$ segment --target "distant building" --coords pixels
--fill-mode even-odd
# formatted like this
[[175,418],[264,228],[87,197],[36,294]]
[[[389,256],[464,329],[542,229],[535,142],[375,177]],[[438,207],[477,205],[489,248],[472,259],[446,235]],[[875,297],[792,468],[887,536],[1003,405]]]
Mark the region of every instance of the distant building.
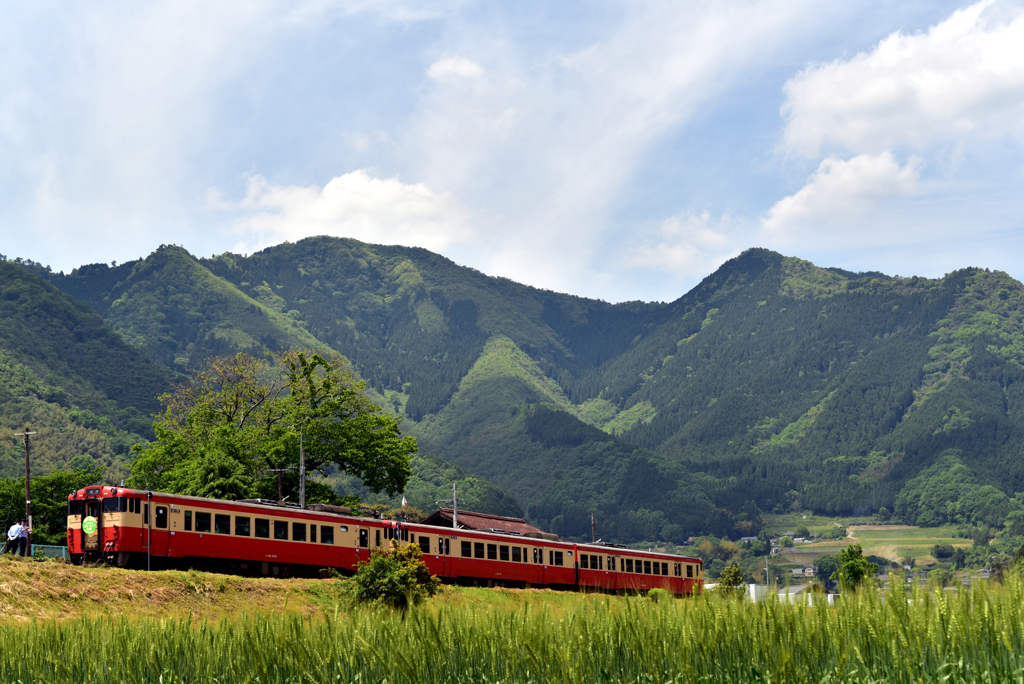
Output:
[[[460,529],[465,529],[487,531],[495,531],[539,538],[546,537],[554,537],[554,535],[548,535],[537,528],[526,523],[525,519],[459,510],[457,514],[458,525]],[[453,528],[453,509],[440,509],[421,522],[421,524]]]

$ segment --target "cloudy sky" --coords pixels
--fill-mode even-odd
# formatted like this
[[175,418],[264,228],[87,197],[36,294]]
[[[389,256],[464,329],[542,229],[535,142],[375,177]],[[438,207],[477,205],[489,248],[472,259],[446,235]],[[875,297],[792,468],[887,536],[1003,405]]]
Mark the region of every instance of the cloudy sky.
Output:
[[724,261],[749,247],[764,246],[827,266],[933,276],[974,264],[1024,277],[1024,3],[905,2],[588,0],[477,2],[466,0],[153,1],[76,3],[16,0],[0,7],[0,252],[69,270],[83,263],[139,258],[163,243],[179,244],[198,255],[243,252],[319,234],[425,247],[480,270],[537,286],[615,301],[675,299]]

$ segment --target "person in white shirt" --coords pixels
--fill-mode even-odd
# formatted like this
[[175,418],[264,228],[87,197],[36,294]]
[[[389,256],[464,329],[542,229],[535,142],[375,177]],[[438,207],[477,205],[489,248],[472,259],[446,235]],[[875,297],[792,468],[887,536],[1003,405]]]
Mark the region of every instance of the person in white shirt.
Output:
[[18,552],[20,544],[19,538],[20,539],[23,526],[22,522],[17,522],[9,528],[7,535],[7,546],[6,550],[13,554]]
[[26,555],[28,542],[28,535],[31,530],[25,519],[20,522],[21,528],[18,540],[20,556],[24,557]]

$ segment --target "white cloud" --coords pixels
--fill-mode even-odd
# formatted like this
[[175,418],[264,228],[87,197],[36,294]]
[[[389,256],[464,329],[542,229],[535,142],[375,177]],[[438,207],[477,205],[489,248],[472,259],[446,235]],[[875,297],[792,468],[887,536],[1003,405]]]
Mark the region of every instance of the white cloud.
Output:
[[735,252],[732,239],[727,235],[731,222],[726,216],[715,223],[708,211],[699,214],[686,213],[668,218],[660,225],[655,239],[628,249],[623,260],[623,265],[630,268],[661,269],[677,273],[700,274],[710,271],[709,265],[716,266]]
[[913,156],[902,167],[890,151],[877,155],[861,154],[847,161],[832,156],[823,160],[814,174],[798,192],[777,202],[762,221],[763,228],[769,232],[778,235],[795,232],[805,227],[821,227],[839,222],[863,218],[882,200],[912,196],[917,190],[923,161]]
[[461,79],[474,79],[483,76],[484,72],[483,68],[477,64],[463,57],[443,57],[431,64],[426,73],[428,77],[436,81],[453,81]]
[[902,146],[920,148],[937,142],[958,141],[974,136],[1020,135],[1024,130],[1024,11],[993,5],[995,0],[985,0],[955,13],[927,31],[915,34],[893,33],[873,49],[846,60],[811,66],[785,84],[786,101],[781,111],[788,120],[783,139],[783,149],[811,158],[817,157],[822,149],[841,148],[856,153],[876,153]]
[[334,178],[323,187],[282,186],[270,183],[261,176],[250,177],[245,198],[238,203],[222,202],[215,192],[210,194],[213,208],[239,211],[242,215],[233,224],[233,233],[245,236],[236,249],[247,252],[284,241],[293,241],[316,235],[349,237],[372,243],[419,246],[436,251],[444,250],[454,243],[472,237],[465,211],[446,193],[436,193],[423,184],[404,184],[396,178],[380,179],[372,177],[363,169]]
[[[463,259],[482,269],[545,287],[604,295],[591,275],[604,250],[620,249],[621,237],[613,232],[613,209],[622,199],[639,166],[664,136],[676,133],[743,72],[793,37],[815,11],[810,3],[769,0],[682,3],[666,0],[641,0],[615,5],[616,18],[586,41],[557,44],[538,52],[474,26],[451,36],[447,52],[487,66],[487,73],[473,76],[473,88],[456,88],[435,81],[423,97],[415,125],[402,140],[415,175],[435,187],[449,188],[471,205],[485,207],[498,228]],[[457,70],[448,56],[430,68],[440,74],[477,72],[471,68]]]

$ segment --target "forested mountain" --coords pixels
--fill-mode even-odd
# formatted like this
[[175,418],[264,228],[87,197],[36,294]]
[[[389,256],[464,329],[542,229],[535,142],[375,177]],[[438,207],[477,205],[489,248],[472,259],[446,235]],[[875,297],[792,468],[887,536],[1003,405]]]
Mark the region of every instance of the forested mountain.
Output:
[[155,397],[167,389],[171,375],[165,368],[151,362],[145,353],[126,344],[87,304],[73,299],[15,262],[0,261],[0,452],[0,476],[24,475],[23,448],[12,441],[11,434],[26,425],[39,432],[33,439],[35,472],[72,464],[83,468],[99,464],[106,468],[112,480],[126,475],[130,446],[152,434],[152,414],[161,408]]
[[534,521],[564,535],[588,536],[590,514],[596,512],[605,538],[679,540],[701,531],[732,535],[754,526],[760,511],[802,506],[828,513],[893,510],[909,521],[994,521],[1024,484],[1021,451],[1024,419],[1024,288],[1005,274],[969,268],[936,280],[847,273],[755,248],[735,258],[675,302],[610,304],[531,288],[465,268],[427,250],[369,245],[350,240],[318,238],[273,247],[248,257],[233,255],[198,260],[178,247],[163,247],[145,260],[116,266],[90,265],[69,274],[45,274],[55,286],[91,303],[114,329],[145,348],[168,369],[183,368],[209,355],[292,346],[321,346],[343,353],[427,451],[493,481],[520,503]]

